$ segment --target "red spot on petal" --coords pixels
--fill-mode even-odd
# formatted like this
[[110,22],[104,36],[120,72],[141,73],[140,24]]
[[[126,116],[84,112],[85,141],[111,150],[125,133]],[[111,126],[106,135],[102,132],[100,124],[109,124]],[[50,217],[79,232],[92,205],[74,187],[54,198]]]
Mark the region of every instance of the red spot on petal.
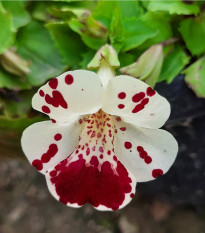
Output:
[[47,94],[46,93],[45,99],[46,103],[52,105],[54,107],[58,107],[60,106],[66,109],[68,108],[68,107],[67,103],[62,95],[59,91],[55,90],[52,92],[52,96],[51,96]]
[[131,193],[130,196],[132,199],[134,197],[134,193]]
[[45,163],[49,162],[51,158],[55,156],[58,151],[58,148],[56,144],[51,144],[49,147],[48,151],[42,155],[41,160],[44,164]]
[[136,94],[132,97],[132,101],[136,103],[137,102],[141,101],[145,96],[145,93],[144,92],[140,92]]
[[144,161],[146,162],[144,163],[150,164],[152,162],[152,158],[150,156],[146,156],[148,157],[145,157]]
[[148,87],[146,92],[148,96],[153,97],[151,96],[155,95],[156,91],[154,90],[150,87]]
[[82,124],[83,120],[81,118],[79,121],[79,124]]
[[128,149],[132,148],[132,144],[129,142],[125,142],[124,145],[126,149]]
[[49,173],[49,174],[51,177],[55,177],[57,175],[57,171],[54,170]]
[[160,169],[155,169],[152,171],[152,175],[155,179],[156,178],[161,175],[163,175],[163,171]]
[[126,106],[123,104],[119,104],[118,107],[120,109],[122,109]]
[[90,164],[94,166],[94,167],[98,167],[99,163],[98,158],[96,156],[92,156],[91,161],[90,159]]
[[126,98],[126,93],[124,92],[120,92],[118,95],[119,100],[120,99],[122,99]]
[[52,123],[56,123],[56,120],[52,119],[51,118]]
[[121,121],[121,118],[119,117],[114,118],[117,120],[115,121],[119,121],[117,122]]
[[115,161],[117,161],[117,158],[114,154],[113,159]]
[[57,142],[58,141],[62,139],[62,135],[59,133],[55,135],[54,138]]
[[104,151],[103,147],[99,147],[99,150],[102,154]]
[[100,154],[100,158],[103,159],[103,154]]
[[121,127],[120,130],[122,131],[126,131],[126,127]]
[[42,111],[45,113],[49,114],[50,112],[50,111],[49,107],[45,106],[42,106]]
[[86,155],[89,155],[90,153],[90,148],[88,147],[86,151]]
[[39,171],[43,169],[43,165],[41,160],[36,159],[36,161],[35,159],[32,163],[32,167],[33,165],[38,171],[39,169]]
[[129,176],[128,172],[122,164],[118,160],[116,170],[110,162],[106,161],[101,164],[101,170],[96,166],[98,162],[96,156],[92,156],[92,162],[94,166],[89,166],[81,156],[77,161],[71,162],[65,160],[56,166],[54,169],[58,171],[56,176],[50,178],[51,182],[55,189],[60,201],[65,204],[76,204],[80,206],[84,205],[85,203],[89,203],[96,207],[100,205],[104,206],[113,210],[117,210],[123,203],[125,199],[125,195],[131,192],[132,189],[131,184],[132,181]]
[[40,96],[43,97],[44,97],[45,94],[43,90],[40,90],[39,93]]
[[52,79],[51,81],[49,81],[48,85],[49,83],[49,85],[52,89],[56,89],[58,85],[58,81],[57,78]]
[[136,113],[144,109],[144,107],[148,104],[149,100],[150,99],[146,98],[142,100],[140,104],[136,105],[134,109],[133,108],[132,113]]
[[74,81],[74,79],[72,75],[70,74],[69,74],[65,76],[65,82],[66,84],[71,85]]

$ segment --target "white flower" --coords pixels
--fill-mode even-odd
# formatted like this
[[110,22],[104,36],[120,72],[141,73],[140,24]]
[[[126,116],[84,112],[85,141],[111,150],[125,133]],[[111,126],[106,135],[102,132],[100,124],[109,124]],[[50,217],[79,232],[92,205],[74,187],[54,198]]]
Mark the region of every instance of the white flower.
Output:
[[22,138],[22,148],[31,164],[38,170],[45,175],[49,190],[56,199],[69,206],[79,207],[86,203],[91,203],[97,210],[116,210],[128,204],[134,195],[136,183],[152,180],[166,173],[175,160],[178,149],[177,143],[171,134],[159,128],[164,125],[170,114],[170,106],[167,100],[161,96],[145,83],[129,76],[123,75],[115,77],[111,68],[102,64],[98,74],[90,71],[83,70],[69,71],[52,80],[38,90],[33,98],[32,105],[36,110],[46,113],[52,120],[36,123],[27,128],[24,132]]

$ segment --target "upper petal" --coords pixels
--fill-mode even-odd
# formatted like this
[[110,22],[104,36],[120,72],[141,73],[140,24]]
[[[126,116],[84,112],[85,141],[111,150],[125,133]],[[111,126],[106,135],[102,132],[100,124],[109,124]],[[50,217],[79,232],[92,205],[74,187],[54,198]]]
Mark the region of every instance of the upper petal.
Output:
[[160,175],[165,174],[169,169],[173,163],[176,157],[178,150],[178,145],[175,139],[171,134],[164,130],[158,129],[150,129],[139,127],[120,121],[116,122],[117,132],[114,143],[116,155],[126,168],[130,170],[133,174],[138,182],[144,182],[155,179]]
[[67,157],[73,152],[78,144],[80,133],[82,126],[77,119],[75,121],[64,124],[52,123],[51,121],[47,121],[36,123],[28,127],[23,133],[21,141],[23,151],[32,165],[44,175],[49,168],[54,166]]
[[102,108],[104,112],[122,117],[123,120],[129,123],[148,128],[159,128],[164,125],[170,114],[170,105],[166,99],[161,96],[145,83],[141,81],[130,76],[122,75],[117,76],[110,81],[107,87],[103,96],[103,104]]
[[41,111],[49,115],[49,117],[58,121],[65,122],[78,116],[81,115],[97,112],[102,104],[102,85],[100,80],[97,75],[93,72],[84,70],[77,70],[75,71],[71,71],[64,73],[48,82],[47,84],[40,88],[38,92],[34,96],[32,100],[32,105],[35,110]]

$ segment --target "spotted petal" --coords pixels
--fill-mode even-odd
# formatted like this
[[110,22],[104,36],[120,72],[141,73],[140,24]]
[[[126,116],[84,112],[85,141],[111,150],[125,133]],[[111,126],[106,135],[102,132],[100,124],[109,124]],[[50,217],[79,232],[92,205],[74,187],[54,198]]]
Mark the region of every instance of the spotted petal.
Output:
[[21,141],[23,150],[28,159],[33,166],[42,173],[45,174],[49,167],[53,167],[66,158],[73,152],[78,144],[79,136],[82,126],[77,119],[76,121],[63,124],[52,123],[51,121],[47,121],[36,123],[28,127],[23,133]]
[[122,162],[124,166],[132,172],[138,182],[144,182],[155,179],[160,175],[165,174],[169,169],[173,163],[175,159],[177,154],[178,148],[177,142],[171,134],[164,130],[158,129],[150,129],[139,127],[120,121],[116,122],[117,133],[114,144],[117,157]]
[[110,81],[104,94],[103,101],[103,111],[109,114],[120,116],[126,122],[135,124],[142,127],[151,128],[160,128],[165,122],[168,118],[170,114],[170,106],[168,102],[165,98],[161,96],[145,83],[139,80],[129,76],[121,75],[122,76],[117,76]]
[[129,203],[135,192],[136,180],[130,171],[126,169],[123,165],[117,158],[114,153],[113,143],[115,131],[112,119],[106,114],[100,111],[96,114],[93,114],[84,119],[84,127],[81,133],[78,148],[66,159],[53,168],[49,170],[46,176],[48,187],[50,191],[56,199],[69,206],[75,207],[79,207],[87,203],[91,203],[97,210],[115,210],[121,208]]
[[97,75],[94,72],[82,70],[76,70],[67,72],[53,79],[45,85],[39,89],[38,93],[33,97],[32,101],[32,105],[35,110],[41,111],[49,115],[50,118],[62,122],[66,122],[80,115],[90,114],[98,111],[101,106],[102,93],[102,89],[101,82]]

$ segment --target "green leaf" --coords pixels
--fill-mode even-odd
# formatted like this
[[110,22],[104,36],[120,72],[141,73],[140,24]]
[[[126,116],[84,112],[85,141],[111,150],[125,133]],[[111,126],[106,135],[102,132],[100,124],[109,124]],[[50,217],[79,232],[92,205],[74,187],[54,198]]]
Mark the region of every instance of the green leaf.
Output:
[[35,21],[33,21],[26,26],[27,27],[22,28],[18,35],[16,43],[17,49],[18,54],[26,60],[31,60],[31,65],[30,67],[31,73],[29,73],[27,77],[32,85],[37,86],[41,85],[50,78],[58,75],[63,72],[66,66],[62,62],[61,57],[53,41],[52,40],[50,35],[46,28],[40,23]]
[[123,22],[124,34],[125,41],[124,42],[122,49],[122,51],[127,51],[133,49],[137,47],[143,43],[147,40],[157,35],[158,31],[153,29],[149,26],[148,26],[140,19],[131,19]]
[[15,32],[12,21],[12,17],[10,13],[5,10],[0,1],[0,54],[2,54],[5,50],[11,46],[14,41],[15,33]]
[[2,3],[5,9],[9,12],[11,12],[12,16],[13,24],[15,28],[16,29],[20,27],[24,26],[29,23],[30,19],[30,15],[28,13],[25,9],[25,2],[23,1],[17,0],[19,1],[3,1]]
[[93,10],[92,14],[94,18],[104,24],[108,30],[110,28],[111,20],[112,22],[113,11],[117,5],[116,6],[116,1],[98,1],[96,8]]
[[157,31],[157,33],[155,37],[149,39],[142,44],[139,49],[146,49],[153,45],[166,40],[172,37],[172,30],[169,17],[170,18],[168,14],[157,12],[159,13],[150,12],[148,12],[142,16],[141,20],[152,28],[152,29]]
[[205,57],[203,57],[201,58],[191,65],[185,70],[183,72],[185,75],[185,80],[188,85],[195,93],[198,97],[202,97],[205,98]]
[[67,23],[50,23],[46,25],[46,26],[50,32],[55,43],[63,59],[64,64],[68,65],[70,67],[74,68],[74,69],[79,67],[78,65],[82,59],[81,54],[85,53],[86,49],[86,48],[81,39],[79,35],[75,33],[68,27]]
[[30,89],[31,87],[31,86],[27,78],[20,78],[14,75],[8,73],[1,68],[0,69],[0,88],[5,88],[17,90],[26,89]]
[[204,40],[205,36],[205,13],[195,18],[191,18],[181,21],[179,30],[185,42],[187,47],[191,52],[193,55],[197,55],[198,56],[205,52],[205,44]]
[[122,24],[121,17],[121,13],[119,8],[115,8],[115,9],[113,13],[112,21],[111,23],[109,36],[111,44],[115,49],[117,52],[118,53],[122,47],[123,46],[124,38]]
[[95,51],[93,50],[89,50],[89,51],[83,54],[82,53],[82,58],[80,64],[79,63],[80,67],[80,68],[84,69],[88,69],[88,65],[95,55]]
[[179,47],[165,57],[160,76],[158,80],[158,82],[165,81],[166,79],[167,83],[171,83],[173,80],[180,72],[184,67],[184,66],[188,64],[190,59],[186,54],[183,49],[184,48]]
[[151,0],[148,6],[148,10],[153,11],[165,11],[169,12],[169,14],[189,15],[193,15],[192,14],[196,15],[199,13],[200,9],[199,5],[197,3],[191,4],[186,4],[179,0],[175,1],[167,1]]

